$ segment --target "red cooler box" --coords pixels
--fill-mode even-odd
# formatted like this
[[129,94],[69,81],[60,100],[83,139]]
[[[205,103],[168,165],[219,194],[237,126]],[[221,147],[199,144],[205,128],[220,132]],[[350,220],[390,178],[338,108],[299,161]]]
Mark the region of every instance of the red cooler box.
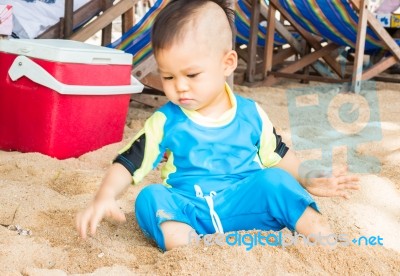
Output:
[[74,41],[62,40],[31,40],[20,39],[16,40],[0,40],[0,149],[8,151],[13,150],[25,152],[38,152],[61,159],[80,156],[82,154],[121,140],[129,104],[130,94],[142,91],[143,85],[131,76],[131,64],[132,56],[121,51]]

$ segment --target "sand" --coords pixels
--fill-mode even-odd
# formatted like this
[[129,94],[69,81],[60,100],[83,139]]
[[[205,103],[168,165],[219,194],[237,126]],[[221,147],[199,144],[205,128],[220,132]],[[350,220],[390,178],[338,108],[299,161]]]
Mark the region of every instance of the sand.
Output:
[[[323,119],[316,121],[328,120],[334,128],[325,128],[326,124],[315,123],[313,113],[292,117],[295,111],[287,106],[293,99],[291,90],[322,91],[328,86],[323,84],[301,84],[286,82],[273,88],[251,88],[236,86],[238,93],[254,99],[267,111],[271,120],[288,145],[292,146],[302,160],[326,157],[326,146],[332,144],[331,154],[333,169],[353,162],[355,170],[362,168],[365,172],[356,172],[360,177],[361,191],[353,192],[350,200],[314,197],[334,230],[351,238],[381,236],[384,245],[347,244],[329,250],[301,243],[284,248],[273,246],[256,246],[249,250],[244,246],[213,245],[209,246],[201,242],[163,253],[141,233],[134,216],[133,208],[136,196],[145,185],[159,181],[159,171],[155,170],[139,185],[130,187],[118,202],[127,217],[127,222],[122,224],[109,221],[102,221],[96,235],[85,240],[79,238],[75,229],[74,221],[76,213],[84,208],[92,198],[106,170],[116,153],[141,127],[154,110],[136,103],[131,103],[122,141],[85,154],[78,158],[59,160],[37,153],[0,152],[0,275],[121,275],[144,274],[228,274],[269,275],[282,274],[305,275],[351,274],[398,275],[400,271],[400,150],[400,111],[397,104],[400,100],[400,86],[396,84],[375,83],[367,87],[366,95],[375,95],[373,107],[369,107],[359,96],[343,94],[336,96],[341,89],[339,85],[329,88],[330,92],[320,94],[319,98],[309,95],[298,99],[297,106],[306,106],[329,102],[329,111],[320,113]],[[351,124],[340,122],[335,111],[344,102],[358,103],[360,118]],[[329,138],[339,134],[335,129],[346,128],[357,142],[356,146],[352,141],[340,144]],[[302,149],[302,124],[307,128],[306,137],[316,137]],[[359,160],[346,157],[350,149],[355,147],[358,156],[374,157]],[[31,231],[31,235],[19,235],[12,225]],[[361,133],[366,121],[373,129],[367,133]],[[345,110],[350,117],[355,115],[354,110]]]

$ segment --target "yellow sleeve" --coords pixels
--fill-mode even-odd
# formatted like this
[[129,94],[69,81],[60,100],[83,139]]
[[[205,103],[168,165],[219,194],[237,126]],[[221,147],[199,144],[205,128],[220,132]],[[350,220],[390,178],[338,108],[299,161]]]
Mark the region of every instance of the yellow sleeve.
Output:
[[161,143],[164,135],[163,131],[166,120],[166,116],[161,112],[157,111],[148,119],[146,121],[144,126],[134,137],[119,153],[113,162],[121,163],[132,175],[133,181],[136,184],[143,180],[144,177],[153,169],[157,166],[163,156],[164,151],[161,147]]
[[258,153],[261,163],[266,167],[271,167],[277,164],[284,156],[288,150],[288,148],[282,140],[281,136],[276,134],[276,131],[264,110],[256,103],[257,110],[262,121],[262,131],[260,139],[260,145]]

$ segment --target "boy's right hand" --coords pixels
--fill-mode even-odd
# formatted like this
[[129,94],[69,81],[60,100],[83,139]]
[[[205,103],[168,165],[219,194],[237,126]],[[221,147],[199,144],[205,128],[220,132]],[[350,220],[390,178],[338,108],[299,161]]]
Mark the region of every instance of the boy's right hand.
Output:
[[95,235],[97,227],[101,220],[105,217],[111,218],[117,221],[124,222],[127,220],[124,214],[119,208],[114,198],[110,198],[108,199],[97,199],[93,200],[91,204],[84,210],[78,213],[76,219],[76,224],[77,230],[80,235],[84,240],[87,236],[88,225],[90,228],[90,233],[92,236]]
[[312,170],[308,171],[305,176],[303,185],[307,191],[313,195],[323,197],[342,197],[346,199],[350,199],[350,190],[359,190],[360,186],[357,182],[359,181],[359,177],[355,175],[347,175],[347,168],[343,168],[330,174],[330,171]]

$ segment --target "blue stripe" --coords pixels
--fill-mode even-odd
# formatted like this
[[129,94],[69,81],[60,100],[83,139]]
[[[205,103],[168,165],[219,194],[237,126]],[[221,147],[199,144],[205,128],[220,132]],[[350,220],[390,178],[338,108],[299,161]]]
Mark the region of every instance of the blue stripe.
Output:
[[[357,32],[358,16],[346,0],[333,0],[329,1],[323,0],[315,0],[318,6],[316,11],[311,3],[312,0],[278,0],[282,6],[293,18],[300,26],[306,30],[343,46],[349,46],[354,48],[357,40]],[[369,26],[367,29],[367,38],[365,46],[366,51],[381,49],[382,47],[379,42],[380,40]],[[325,25],[318,16],[317,11],[321,12],[327,20]],[[298,10],[301,15],[301,18],[291,9],[289,4],[294,5]],[[399,44],[399,40],[395,42]],[[349,45],[350,42],[353,45]]]

